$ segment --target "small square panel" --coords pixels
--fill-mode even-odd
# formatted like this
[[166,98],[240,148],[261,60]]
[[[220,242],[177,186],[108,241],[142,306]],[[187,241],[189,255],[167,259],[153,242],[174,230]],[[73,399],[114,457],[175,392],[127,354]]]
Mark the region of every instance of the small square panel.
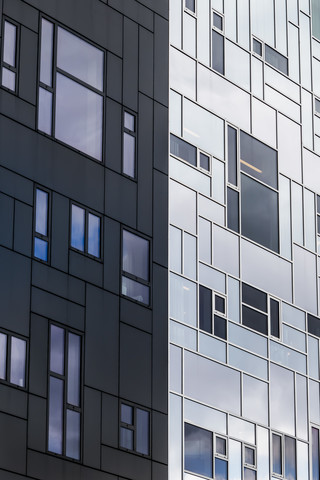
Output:
[[215,310],[220,312],[224,314],[225,314],[225,298],[218,295],[215,295]]
[[121,404],[121,422],[125,423],[129,425],[133,425],[133,407],[129,406],[130,405]]
[[215,27],[222,31],[223,29],[223,18],[221,16],[214,12],[213,15],[213,23],[214,27]]

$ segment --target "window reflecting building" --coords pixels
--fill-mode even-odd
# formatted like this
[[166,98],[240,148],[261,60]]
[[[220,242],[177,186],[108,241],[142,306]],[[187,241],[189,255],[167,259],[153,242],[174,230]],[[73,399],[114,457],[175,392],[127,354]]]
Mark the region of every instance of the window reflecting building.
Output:
[[318,0],[170,0],[170,126],[169,189],[170,207],[170,363],[169,480],[269,480],[273,479],[318,480],[320,416],[319,376],[320,300],[319,292],[320,116],[320,9]]

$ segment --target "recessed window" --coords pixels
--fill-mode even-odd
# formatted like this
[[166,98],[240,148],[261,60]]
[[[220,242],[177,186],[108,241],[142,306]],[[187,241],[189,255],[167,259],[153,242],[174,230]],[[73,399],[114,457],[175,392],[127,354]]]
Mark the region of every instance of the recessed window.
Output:
[[81,424],[82,386],[81,361],[82,339],[79,335],[58,326],[51,324],[50,329],[49,375],[48,443],[48,451],[75,459],[80,460],[81,441],[80,440]]
[[262,47],[262,42],[258,41],[257,39],[253,38],[252,41],[252,46],[253,52],[261,57],[262,57],[262,52],[263,54]]
[[225,314],[225,298],[219,295],[215,294],[215,310],[223,314]]
[[223,30],[223,17],[215,12],[213,12],[213,26],[221,31]]
[[227,187],[227,227],[232,230],[239,233],[239,192],[233,189],[234,188]]
[[96,215],[85,209],[74,204],[72,204],[71,209],[71,247],[97,258],[101,258],[101,217]]
[[244,283],[242,285],[242,323],[248,327],[261,333],[268,335],[269,327],[268,328],[269,323],[268,319],[270,316],[270,334],[278,338],[280,337],[279,312],[279,303],[277,300],[270,298],[270,302],[268,304],[268,297],[266,293],[251,286]]
[[148,411],[128,404],[121,403],[120,408],[120,447],[125,449],[134,451],[143,455],[150,456],[150,415]]
[[48,219],[49,203],[49,193],[43,189],[37,188],[35,190],[35,206],[34,229],[34,257],[35,257],[47,263],[49,256],[49,223]]
[[27,345],[26,340],[0,331],[0,380],[2,380],[17,386],[24,388],[26,385],[26,355]]
[[[202,330],[212,334],[212,333],[216,336],[223,339],[227,339],[227,324],[226,319],[219,315],[212,313],[213,297],[213,292],[209,289],[199,284],[199,328]],[[215,303],[215,310],[224,314],[225,312],[225,299],[218,295],[214,295]]]
[[15,24],[4,19],[3,28],[3,34],[2,67],[2,86],[3,86],[12,91],[15,92],[17,88],[17,52],[18,26]]
[[149,240],[146,239],[126,230],[123,230],[122,241],[122,294],[131,298],[144,304],[149,305],[150,301],[150,270],[149,259],[150,253],[149,251],[150,247]]
[[136,116],[131,113],[124,111],[123,132],[123,173],[135,179],[136,173],[136,125],[137,121]]
[[209,155],[205,154],[201,152],[199,154],[199,158],[200,168],[201,168],[207,171],[210,171],[210,159]]
[[47,134],[53,136],[64,143],[98,160],[102,160],[103,115],[104,67],[104,52],[75,35],[43,18],[41,24],[40,76],[38,108],[38,129]]

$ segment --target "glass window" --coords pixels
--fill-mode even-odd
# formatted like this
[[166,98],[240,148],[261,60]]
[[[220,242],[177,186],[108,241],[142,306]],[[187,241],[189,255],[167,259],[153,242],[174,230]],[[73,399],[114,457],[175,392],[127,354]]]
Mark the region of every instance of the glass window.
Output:
[[97,216],[92,214],[93,213],[88,213],[88,253],[98,258],[100,257],[100,217]]
[[135,179],[136,173],[136,125],[137,121],[135,116],[125,110],[124,114],[123,133],[123,173]]
[[35,193],[35,210],[34,233],[34,256],[37,258],[46,262],[48,261],[49,233],[48,210],[49,212],[49,193],[41,189],[36,188]]
[[7,373],[7,335],[3,333],[0,333],[0,379],[5,380],[6,380]]
[[239,193],[236,191],[228,187],[227,190],[227,227],[236,232],[239,232]]
[[312,480],[319,480],[320,476],[320,472],[319,467],[320,463],[319,454],[319,430],[316,428],[312,427],[311,429],[312,439],[311,437],[312,445]]
[[199,160],[200,164],[200,167],[207,171],[210,171],[210,157],[207,155],[201,152],[200,153],[199,157],[200,156]]
[[219,458],[215,458],[215,478],[221,480],[228,480],[228,462]]
[[220,437],[216,436],[215,440],[216,452],[217,454],[225,456],[227,455],[226,440],[225,438]]
[[195,13],[195,1],[197,0],[185,0],[185,6],[194,13]]
[[228,182],[233,184],[233,185],[237,186],[237,169],[238,171],[237,164],[237,130],[232,127],[228,126]]
[[286,478],[290,478],[290,480],[296,480],[296,442],[294,438],[289,437],[285,436],[285,476]]
[[209,289],[200,285],[199,286],[199,328],[209,333],[212,333],[212,291]]
[[17,41],[18,29],[16,25],[6,20],[5,19],[3,27],[3,43],[2,66],[2,85],[12,91],[16,92],[17,61],[16,59],[17,53]]
[[217,28],[222,31],[223,29],[223,20],[222,16],[214,12],[213,13],[213,26]]
[[252,46],[253,52],[260,56],[262,56],[262,43],[254,38],[253,38],[252,42]]
[[77,249],[77,250],[84,251],[85,245],[85,210],[75,205],[72,205],[71,218],[72,216],[71,225],[71,246]]
[[315,112],[318,114],[320,114],[320,100],[316,98],[315,99]]
[[197,150],[194,146],[175,136],[171,134],[170,137],[170,153],[186,161],[195,167],[197,164]]
[[121,403],[120,408],[121,413],[120,420],[120,437],[119,444],[121,448],[137,451],[136,452],[146,456],[150,455],[150,415],[148,411],[137,407]]
[[47,134],[51,136],[52,130],[52,99],[53,95],[52,92],[48,91],[41,87],[39,88],[38,109],[38,129]]
[[[149,304],[149,284],[150,274],[149,267],[149,241],[126,230],[123,230],[122,237],[122,292],[123,294],[143,303]],[[136,284],[135,288],[129,283],[133,280]],[[126,276],[130,277],[132,278],[126,278]]]
[[214,315],[214,335],[218,337],[226,340],[227,338],[227,324],[226,319],[221,317],[217,315]]
[[213,434],[209,431],[187,423],[185,423],[185,470],[209,477],[213,477],[212,465],[213,463]]
[[265,45],[265,60],[273,66],[285,74],[288,75],[288,59],[272,48],[267,45]]
[[272,469],[273,473],[275,473],[281,475],[282,473],[282,438],[280,435],[272,434],[272,463],[273,467]]
[[245,325],[257,331],[266,335],[268,334],[268,319],[267,315],[265,315],[244,305],[242,307],[242,321],[243,325]]
[[71,211],[71,247],[86,253],[100,259],[101,253],[100,243],[101,231],[101,218],[76,205],[72,204]]
[[267,294],[251,286],[244,283],[242,285],[242,301],[247,304],[265,312],[267,312]]
[[212,30],[212,68],[223,75],[224,75],[224,37],[218,33],[214,30]]
[[50,87],[52,86],[52,69],[53,47],[53,43],[54,27],[52,23],[43,18],[41,24],[41,42],[40,65],[40,81]]
[[308,332],[320,338],[320,319],[310,314],[307,315],[308,323]]
[[21,387],[25,387],[25,382],[26,360],[26,341],[16,337],[11,336],[11,346],[10,379],[10,383],[17,385]]

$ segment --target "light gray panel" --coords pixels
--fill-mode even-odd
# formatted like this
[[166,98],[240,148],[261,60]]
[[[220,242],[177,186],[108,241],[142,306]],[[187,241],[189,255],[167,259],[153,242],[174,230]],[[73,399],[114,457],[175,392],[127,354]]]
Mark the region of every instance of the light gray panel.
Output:
[[296,245],[294,247],[294,281],[295,303],[296,305],[313,313],[317,314],[317,288],[316,265],[316,256]]

